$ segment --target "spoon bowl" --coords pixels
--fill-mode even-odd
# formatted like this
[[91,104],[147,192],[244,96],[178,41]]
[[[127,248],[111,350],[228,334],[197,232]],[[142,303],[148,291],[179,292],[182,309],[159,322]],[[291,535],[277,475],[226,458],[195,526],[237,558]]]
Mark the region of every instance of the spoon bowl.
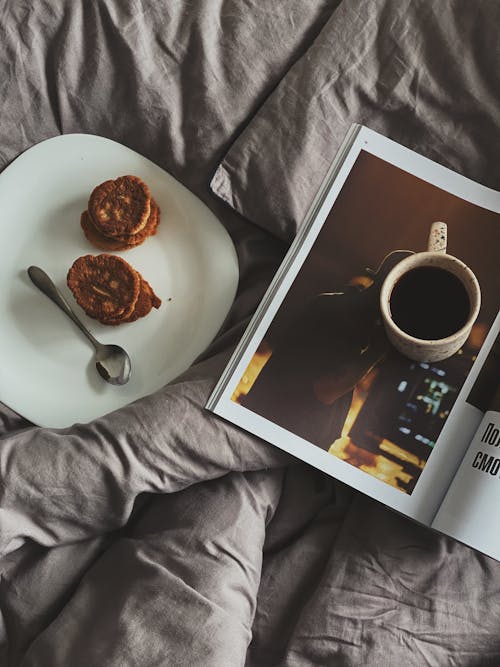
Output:
[[131,364],[130,359],[126,351],[118,345],[101,343],[91,334],[71,308],[62,294],[45,271],[36,266],[30,266],[27,271],[30,278],[34,285],[51,300],[72,320],[91,342],[95,350],[96,370],[107,383],[114,385],[122,385],[128,382],[131,372]]
[[96,352],[96,368],[101,377],[110,384],[119,385],[125,384],[129,379],[131,371],[131,364],[129,356],[125,353],[124,349],[117,345],[113,344],[100,345]]

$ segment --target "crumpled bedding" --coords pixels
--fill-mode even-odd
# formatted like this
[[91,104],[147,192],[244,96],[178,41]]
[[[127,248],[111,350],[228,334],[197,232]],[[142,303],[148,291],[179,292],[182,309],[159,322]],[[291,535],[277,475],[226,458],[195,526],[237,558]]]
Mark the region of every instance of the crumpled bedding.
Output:
[[498,7],[489,1],[428,3],[386,0],[280,0],[270,3],[229,0],[104,2],[0,2],[1,167],[38,141],[65,132],[89,132],[115,139],[153,159],[203,199],[228,229],[237,249],[241,276],[237,299],[219,335],[193,367],[162,390],[100,419],[61,430],[37,428],[3,405],[0,414],[0,664],[30,666],[225,665],[497,665],[500,660],[500,566],[495,561],[413,523],[207,412],[203,405],[274,273],[350,121],[364,122],[476,179],[498,187]]

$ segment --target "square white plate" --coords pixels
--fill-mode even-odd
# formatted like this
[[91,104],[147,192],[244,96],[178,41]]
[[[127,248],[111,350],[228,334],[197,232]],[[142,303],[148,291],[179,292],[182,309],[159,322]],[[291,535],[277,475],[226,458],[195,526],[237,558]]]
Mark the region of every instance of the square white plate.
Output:
[[[61,427],[92,420],[160,388],[187,368],[214,338],[233,302],[238,282],[238,264],[235,249],[224,227],[203,203],[166,172],[141,155],[116,142],[95,135],[73,134],[59,136],[42,142],[27,150],[0,174],[0,400],[28,419],[41,426]],[[100,182],[126,174],[135,174],[147,183],[161,210],[161,221],[157,233],[138,247],[117,253],[141,273],[162,300],[161,307],[140,320],[115,327],[106,326],[88,317],[76,303],[66,284],[67,271],[77,256],[102,253],[87,241],[80,226],[80,213],[86,209],[90,192]],[[68,318],[30,282],[26,270],[31,264],[40,266],[48,273],[92,333],[103,343],[115,343],[125,348],[131,357],[132,373],[129,383],[121,387],[109,385],[96,372],[91,344]]]

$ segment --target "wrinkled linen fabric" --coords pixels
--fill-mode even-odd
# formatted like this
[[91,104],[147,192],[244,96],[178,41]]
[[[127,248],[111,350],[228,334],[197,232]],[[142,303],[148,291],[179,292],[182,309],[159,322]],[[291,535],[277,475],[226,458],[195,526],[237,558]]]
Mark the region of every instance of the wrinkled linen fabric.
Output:
[[[210,206],[232,235],[240,265],[239,292],[222,331],[198,364],[164,390],[92,423],[61,430],[36,428],[5,406],[0,411],[0,665],[178,664],[231,665],[242,663],[249,643],[262,562],[265,528],[278,502],[283,467],[290,458],[213,417],[202,408],[286,248],[230,211],[210,194],[208,183],[222,155],[293,62],[300,57],[330,15],[335,3],[328,0],[274,2],[270,5],[209,0],[196,2],[82,2],[0,2],[0,96],[1,102],[0,163],[3,168],[31,145],[59,133],[84,132],[106,136],[135,149],[166,169]],[[148,532],[128,539],[120,534],[152,511]],[[177,490],[183,511],[164,506],[162,498],[173,498]],[[203,481],[219,478],[221,486],[212,493],[203,490]],[[176,550],[193,575],[175,567],[173,554]],[[196,483],[191,501],[179,491]],[[169,554],[161,548],[162,541],[173,549]],[[152,604],[152,588],[157,592],[157,605]],[[110,557],[114,577],[107,576]]]
[[500,660],[500,564],[405,519],[203,410],[203,405],[272,276],[351,120],[365,123],[482,182],[498,186],[498,6],[493,2],[343,1],[284,0],[266,3],[211,0],[168,2],[0,3],[1,167],[37,141],[65,132],[89,132],[115,139],[156,161],[203,199],[225,225],[237,248],[241,275],[237,298],[219,336],[195,365],[161,391],[91,423],[60,430],[36,428],[4,406],[0,412],[0,664],[33,666],[144,665],[262,666],[349,665],[496,665]]
[[439,2],[420,0],[361,0],[357,2],[342,2],[305,56],[296,62],[251,123],[246,127],[225,156],[213,177],[212,189],[224,200],[247,218],[270,229],[279,237],[288,240],[293,238],[339,146],[352,123],[363,124],[420,153],[484,185],[500,190],[499,132],[500,46],[497,33],[492,27],[500,21],[500,4],[488,1],[446,0]]

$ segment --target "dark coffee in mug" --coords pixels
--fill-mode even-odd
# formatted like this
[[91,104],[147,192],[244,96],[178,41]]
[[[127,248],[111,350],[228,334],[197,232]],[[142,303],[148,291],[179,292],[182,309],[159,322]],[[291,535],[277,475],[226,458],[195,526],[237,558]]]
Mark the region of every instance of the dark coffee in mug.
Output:
[[392,290],[389,303],[391,316],[395,324],[403,331],[413,337],[425,340],[439,340],[455,334],[467,323],[471,310],[471,305],[467,289],[459,278],[446,269],[434,266],[421,266],[409,270],[398,279]]

